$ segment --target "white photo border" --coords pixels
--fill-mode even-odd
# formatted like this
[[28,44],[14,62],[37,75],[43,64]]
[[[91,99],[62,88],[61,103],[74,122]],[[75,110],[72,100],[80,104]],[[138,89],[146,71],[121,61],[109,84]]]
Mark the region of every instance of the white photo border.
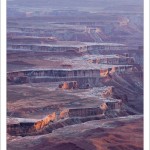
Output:
[[0,147],[1,145],[1,150],[6,150],[7,145],[6,144],[6,105],[7,107],[6,102],[6,0],[2,0],[0,1],[1,3],[0,2],[1,9],[0,7],[1,13],[1,17],[0,15],[1,21],[1,27],[0,31],[1,35],[0,50],[1,53],[0,58],[0,81],[1,85],[0,86],[1,92],[0,96],[1,94],[0,103],[0,111],[1,111],[0,113],[1,117],[0,115],[1,121],[0,119],[1,125],[0,124],[1,129],[0,132],[1,140]]
[[150,52],[149,54],[150,49],[149,44],[150,41],[149,36],[150,32],[149,31],[150,23],[149,19],[150,15],[149,17],[150,10],[149,12],[150,5],[149,0],[144,0],[144,127],[143,125],[144,129],[144,150],[148,150],[150,149],[149,144],[150,139],[149,138],[150,132],[149,127],[150,129],[150,118],[149,120],[150,114],[150,110],[149,112],[150,105],[149,100],[150,102],[150,94],[149,96],[150,91],[149,87],[150,83],[149,79],[150,75],[149,73],[150,73],[149,67],[150,65],[150,60],[149,62],[150,56]]

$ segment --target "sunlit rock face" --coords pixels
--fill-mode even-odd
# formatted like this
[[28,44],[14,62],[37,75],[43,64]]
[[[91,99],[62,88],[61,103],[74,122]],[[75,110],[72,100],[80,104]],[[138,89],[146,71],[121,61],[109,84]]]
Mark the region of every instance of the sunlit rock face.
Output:
[[39,121],[34,123],[34,128],[37,130],[41,130],[39,129],[45,128],[43,127],[49,124],[49,123],[54,121],[55,119],[56,121],[56,113],[55,112],[51,114],[50,114],[43,119]]

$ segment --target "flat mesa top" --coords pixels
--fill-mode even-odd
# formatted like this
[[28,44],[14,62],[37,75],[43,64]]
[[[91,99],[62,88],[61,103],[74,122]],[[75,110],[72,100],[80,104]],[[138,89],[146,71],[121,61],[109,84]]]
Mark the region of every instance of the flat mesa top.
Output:
[[[52,42],[48,44],[47,43],[35,44],[37,43],[33,44],[29,44],[27,43],[23,44],[19,44],[15,43],[14,45],[30,45],[41,46],[56,47],[76,47],[91,46],[125,46],[124,44],[114,43],[103,43],[89,42],[85,42],[71,41],[58,41],[56,42]],[[11,45],[13,45],[12,43]]]
[[53,69],[55,68],[44,68],[46,69],[35,67],[37,68],[30,69],[20,70],[16,70],[8,72],[7,73],[23,72],[27,72],[30,71],[28,72],[33,71],[71,71],[84,70],[88,70],[86,71],[91,70],[100,71],[102,69],[106,69],[114,67],[123,67],[127,66],[125,67],[130,67],[134,65],[109,65],[105,64],[107,65],[103,64],[99,65],[99,64],[95,66],[93,65],[95,64],[93,64],[89,66],[85,65],[86,66],[79,66],[80,64],[76,67],[71,68],[73,69],[64,69],[60,68],[56,69],[57,68]]
[[121,55],[111,54],[113,55],[85,55],[84,54],[83,59],[91,60],[89,59],[96,59],[109,58],[130,58],[132,57],[128,57]]
[[107,99],[103,101],[106,102],[107,104],[107,102],[111,103],[115,103],[121,101],[118,99]]
[[39,119],[35,119],[21,118],[7,118],[7,124],[18,124],[22,122],[27,123],[33,123],[39,121]]

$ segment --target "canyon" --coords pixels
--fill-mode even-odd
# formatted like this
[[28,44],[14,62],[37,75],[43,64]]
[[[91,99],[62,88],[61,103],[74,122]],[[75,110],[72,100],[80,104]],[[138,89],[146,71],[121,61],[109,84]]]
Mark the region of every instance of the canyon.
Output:
[[[143,150],[143,9],[141,1],[129,0],[125,1],[113,0],[112,5],[106,0],[94,1],[87,0],[87,3],[81,1],[72,1],[64,0],[63,3],[58,0],[54,1],[36,1],[36,9],[35,6],[35,1],[30,2],[28,1],[8,0],[7,37],[7,146],[8,150],[22,150],[26,149],[31,150],[37,149],[42,150],[107,150]],[[74,6],[74,8],[68,6]]]

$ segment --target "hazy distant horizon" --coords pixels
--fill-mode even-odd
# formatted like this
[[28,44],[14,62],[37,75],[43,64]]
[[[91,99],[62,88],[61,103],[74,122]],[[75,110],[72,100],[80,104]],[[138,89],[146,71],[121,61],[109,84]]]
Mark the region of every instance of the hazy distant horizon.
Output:
[[[111,8],[114,12],[114,10],[128,11],[132,11],[143,12],[143,0],[122,0],[84,0],[62,0],[64,1],[60,0],[31,0],[33,1],[27,0],[7,0],[7,7],[9,8],[14,7],[19,9],[24,8],[32,8],[36,9],[37,8],[56,9],[69,10],[67,9],[74,10],[92,11],[94,10],[99,11],[100,11],[104,9],[107,11],[111,11]],[[122,7],[123,6],[125,7]]]

